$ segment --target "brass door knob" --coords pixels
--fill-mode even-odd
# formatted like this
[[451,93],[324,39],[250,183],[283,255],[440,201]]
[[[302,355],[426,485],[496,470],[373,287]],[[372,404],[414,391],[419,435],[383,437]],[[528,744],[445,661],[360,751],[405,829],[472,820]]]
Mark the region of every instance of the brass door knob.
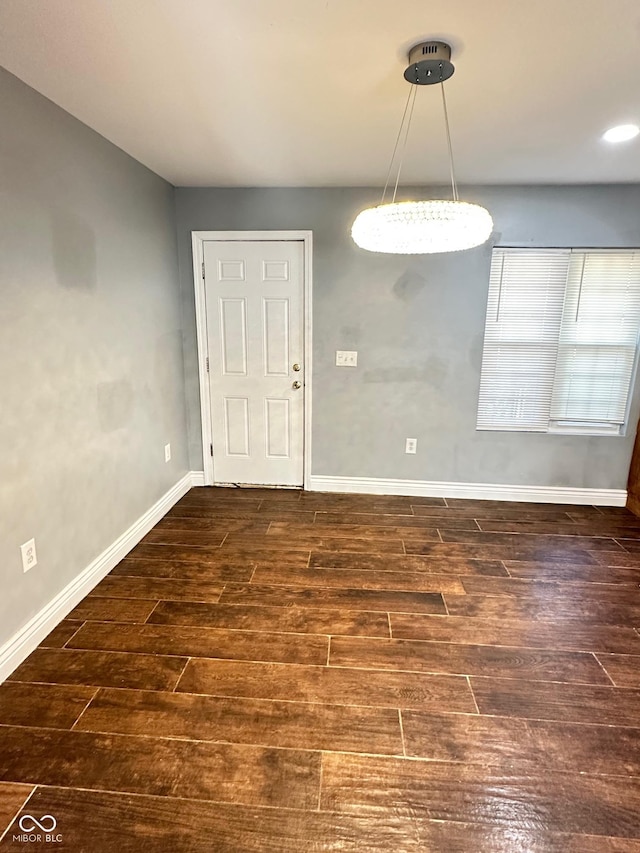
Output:
[[301,367],[300,364],[296,363],[292,366],[293,371],[297,372],[300,371]]
[[297,389],[296,390],[301,388],[301,382],[296,380],[297,381],[294,381],[292,385],[293,389]]

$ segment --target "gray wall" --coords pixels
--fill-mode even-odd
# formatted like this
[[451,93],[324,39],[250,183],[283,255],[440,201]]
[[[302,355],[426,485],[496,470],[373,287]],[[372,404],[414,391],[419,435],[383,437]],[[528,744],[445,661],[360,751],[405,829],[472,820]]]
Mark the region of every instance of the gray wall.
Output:
[[[173,187],[8,73],[0,70],[0,646],[161,497],[188,469]],[[39,564],[23,575],[19,545],[35,536]],[[165,464],[163,447],[171,441],[173,460]]]
[[[314,234],[314,271],[313,474],[524,485],[625,488],[639,406],[638,392],[632,404],[632,425],[626,437],[585,437],[475,431],[475,427],[491,246],[452,255],[413,258],[372,255],[356,248],[350,238],[350,224],[359,210],[379,200],[378,189],[259,189],[177,188],[176,196],[183,307],[191,468],[201,469],[202,463],[190,230],[311,229]],[[518,246],[640,247],[640,186],[525,187],[463,188],[462,197],[486,204],[495,219],[495,243]],[[335,368],[335,349],[358,350],[358,369]],[[410,457],[403,452],[405,437],[418,438],[418,454]]]

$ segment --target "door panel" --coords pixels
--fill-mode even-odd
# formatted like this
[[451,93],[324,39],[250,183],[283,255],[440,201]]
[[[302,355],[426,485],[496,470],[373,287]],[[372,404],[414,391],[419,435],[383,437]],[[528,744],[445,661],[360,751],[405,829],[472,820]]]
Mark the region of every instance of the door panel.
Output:
[[246,317],[246,299],[220,299],[220,339],[222,366],[222,374],[227,375],[247,375],[247,340]]
[[293,364],[303,365],[304,343],[303,269],[304,255],[302,241],[206,241],[204,245],[207,334],[210,371],[209,376],[212,418],[214,482],[301,486],[303,482],[304,370],[293,371]]
[[289,305],[288,300],[280,299],[264,299],[263,308],[264,327],[263,331],[264,341],[264,358],[265,376],[288,376],[291,362],[289,351]]
[[266,398],[265,403],[266,443],[266,453],[269,458],[289,458],[290,454],[289,444],[290,432],[290,401],[285,399],[272,399]]
[[227,398],[223,401],[225,413],[225,449],[227,455],[248,457],[250,453],[249,436],[249,407],[247,398]]

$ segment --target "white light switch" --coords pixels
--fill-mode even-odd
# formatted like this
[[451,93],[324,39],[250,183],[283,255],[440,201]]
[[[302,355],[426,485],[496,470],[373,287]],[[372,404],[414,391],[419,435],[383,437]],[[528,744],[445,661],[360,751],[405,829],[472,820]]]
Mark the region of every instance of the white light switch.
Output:
[[357,359],[358,353],[355,351],[336,351],[336,366],[342,366],[357,367]]

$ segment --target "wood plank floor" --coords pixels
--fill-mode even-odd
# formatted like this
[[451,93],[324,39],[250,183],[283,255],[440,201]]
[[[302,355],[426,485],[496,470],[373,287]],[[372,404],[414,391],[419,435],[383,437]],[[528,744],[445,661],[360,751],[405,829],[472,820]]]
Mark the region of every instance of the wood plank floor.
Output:
[[50,635],[0,689],[0,851],[52,848],[16,839],[19,817],[54,815],[64,850],[74,853],[206,853],[321,853],[640,853],[640,518],[616,508],[309,493],[273,490],[193,489]]

